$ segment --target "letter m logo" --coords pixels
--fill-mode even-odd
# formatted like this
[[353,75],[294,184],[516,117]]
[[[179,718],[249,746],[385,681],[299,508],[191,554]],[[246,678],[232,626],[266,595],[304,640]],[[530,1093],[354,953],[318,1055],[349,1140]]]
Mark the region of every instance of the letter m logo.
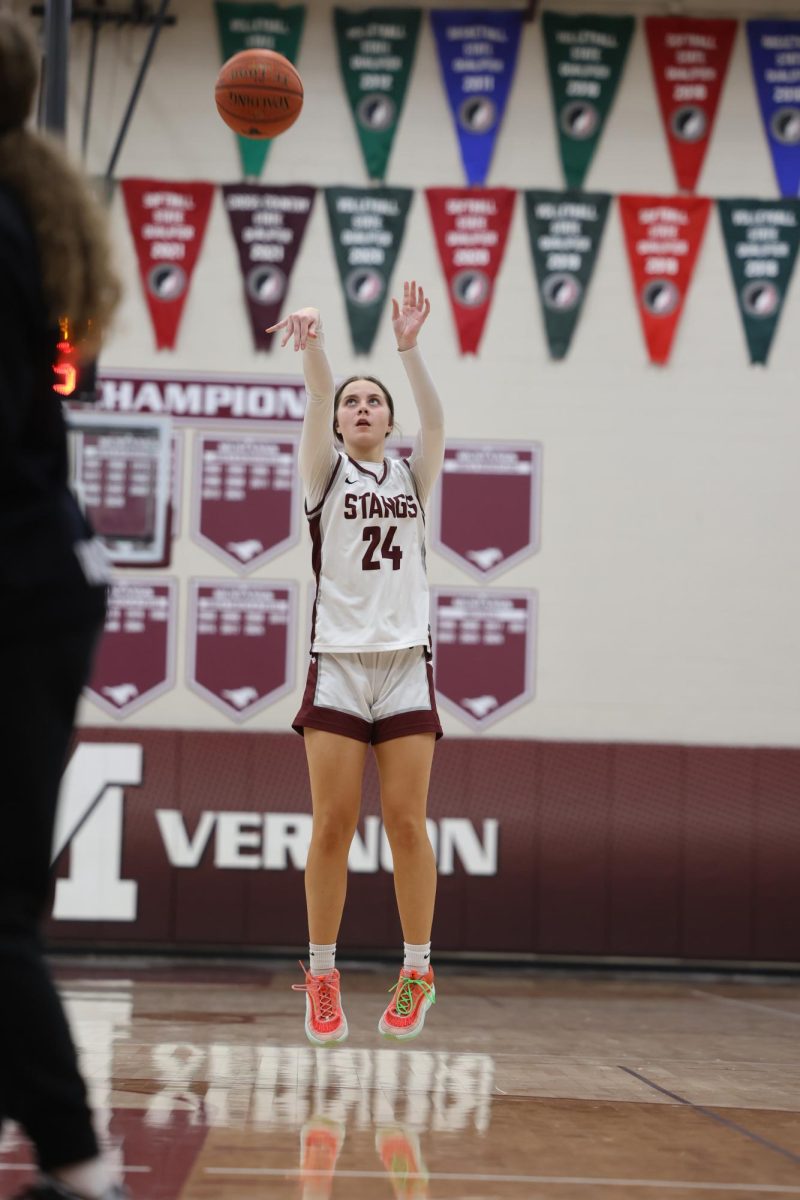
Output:
[[53,913],[55,920],[136,921],[138,883],[121,879],[124,785],[141,785],[143,753],[142,745],[129,743],[87,743],[78,744],[63,777],[55,826],[51,860],[54,864],[66,847],[71,848],[69,877],[57,880]]

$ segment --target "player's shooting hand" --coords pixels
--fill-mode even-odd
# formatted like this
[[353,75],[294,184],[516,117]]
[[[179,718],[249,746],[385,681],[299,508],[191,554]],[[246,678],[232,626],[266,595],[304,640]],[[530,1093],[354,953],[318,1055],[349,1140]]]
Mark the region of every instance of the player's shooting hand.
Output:
[[311,307],[306,307],[289,314],[285,319],[266,329],[267,334],[280,330],[284,331],[280,345],[282,349],[294,337],[294,351],[306,348],[308,339],[315,339],[318,335],[320,316],[318,309]]
[[430,313],[430,302],[424,294],[422,286],[417,286],[416,281],[404,282],[402,308],[396,299],[392,298],[392,323],[399,350],[409,349],[416,345],[418,333]]

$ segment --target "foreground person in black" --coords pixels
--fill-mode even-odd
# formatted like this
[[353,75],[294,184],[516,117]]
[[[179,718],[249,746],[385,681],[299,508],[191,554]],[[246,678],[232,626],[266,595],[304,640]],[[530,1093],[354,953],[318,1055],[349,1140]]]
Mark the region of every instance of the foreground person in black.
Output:
[[82,180],[57,147],[24,127],[36,87],[36,52],[20,24],[9,13],[0,13],[0,676],[4,698],[0,734],[0,1117],[17,1121],[35,1146],[43,1178],[23,1194],[32,1200],[121,1200],[125,1193],[99,1149],[68,1025],[43,959],[38,930],[50,896],[50,856],[58,790],[80,693],[87,676],[105,611],[106,569],[91,533],[67,487],[67,444],[59,398],[51,388],[59,317],[69,317],[74,337],[85,337],[88,352],[96,352],[118,298],[118,284],[110,268],[103,221]]

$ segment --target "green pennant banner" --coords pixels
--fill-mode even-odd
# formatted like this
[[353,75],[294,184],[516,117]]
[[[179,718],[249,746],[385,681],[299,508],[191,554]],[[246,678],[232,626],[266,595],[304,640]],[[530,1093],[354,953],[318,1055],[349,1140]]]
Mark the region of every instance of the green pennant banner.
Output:
[[550,353],[554,359],[563,359],[567,354],[589,284],[606,221],[611,197],[606,193],[563,192],[544,190],[528,190],[525,194],[527,224]]
[[385,179],[388,160],[405,97],[416,47],[421,15],[421,9],[400,7],[350,12],[340,8],[333,10],[341,70],[369,177],[376,180]]
[[390,279],[402,240],[413,193],[409,188],[355,188],[334,187],[324,189],[338,267],[344,291],[354,349],[358,353],[368,353],[372,345],[389,288]]
[[542,18],[553,102],[563,168],[568,187],[580,188],[598,144],[621,77],[634,26],[634,17],[587,14],[571,16],[558,12],[544,12]]
[[[214,0],[223,62],[242,50],[263,49],[274,50],[296,64],[306,11],[304,4],[283,8],[277,4],[229,0]],[[237,135],[243,174],[256,180],[260,175],[271,143],[269,139],[251,139]]]
[[797,256],[800,239],[800,201],[789,199],[770,201],[743,199],[718,200],[721,223],[738,302],[752,363],[766,364],[770,348]]

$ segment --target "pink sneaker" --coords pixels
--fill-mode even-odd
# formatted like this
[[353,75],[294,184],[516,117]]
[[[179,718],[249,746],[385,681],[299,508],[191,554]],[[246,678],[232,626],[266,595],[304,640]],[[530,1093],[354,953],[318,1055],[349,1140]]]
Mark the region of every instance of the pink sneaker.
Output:
[[392,989],[394,994],[379,1023],[379,1032],[386,1037],[405,1040],[416,1037],[422,1030],[427,1009],[436,1002],[433,967],[429,967],[426,975],[409,968],[402,969],[396,986]]
[[341,1005],[340,990],[340,973],[336,969],[323,976],[313,976],[300,961],[305,977],[305,983],[292,985],[292,990],[306,992],[306,1005],[305,1028],[306,1035],[313,1044],[322,1046],[343,1042],[348,1035],[348,1025]]

